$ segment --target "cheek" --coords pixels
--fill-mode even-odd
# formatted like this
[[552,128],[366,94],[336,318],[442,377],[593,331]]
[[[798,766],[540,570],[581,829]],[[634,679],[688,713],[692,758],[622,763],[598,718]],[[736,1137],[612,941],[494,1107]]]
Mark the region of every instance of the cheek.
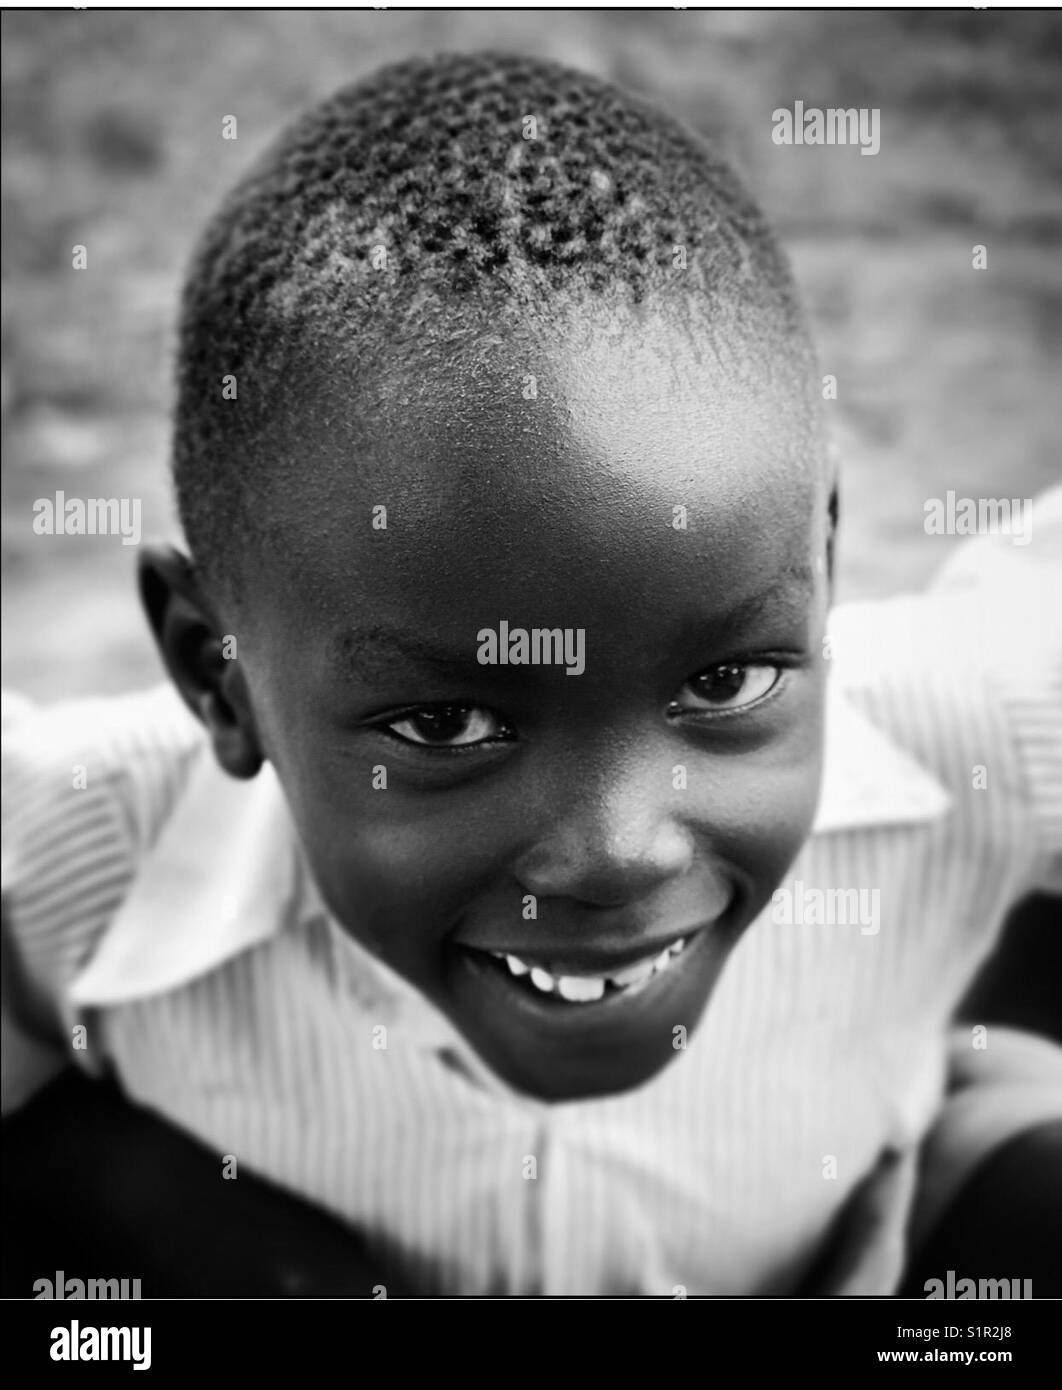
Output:
[[330,911],[349,932],[393,964],[408,963],[419,947],[445,936],[491,872],[495,859],[492,840],[485,827],[431,795],[413,800],[396,787],[372,787],[372,763],[338,777],[333,765],[319,761],[305,770],[291,799],[298,829],[312,871]]
[[811,718],[789,737],[747,758],[739,757],[717,770],[720,777],[710,825],[710,835],[716,850],[743,871],[760,906],[783,877],[811,832],[817,806],[822,768],[822,720]]
[[757,790],[754,818],[741,853],[755,883],[758,897],[767,898],[783,877],[811,832],[817,803],[822,759],[816,754],[774,778]]
[[755,836],[759,857],[765,866],[762,876],[781,876],[809,835],[813,822],[818,790],[817,768],[807,768],[802,776],[795,768],[791,779],[779,780],[761,802]]

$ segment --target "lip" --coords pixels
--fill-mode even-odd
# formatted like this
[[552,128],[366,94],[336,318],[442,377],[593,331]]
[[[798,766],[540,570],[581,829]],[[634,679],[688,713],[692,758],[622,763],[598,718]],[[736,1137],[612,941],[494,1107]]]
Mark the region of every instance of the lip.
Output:
[[[512,976],[505,961],[494,958],[483,949],[451,941],[448,945],[447,994],[455,1020],[486,1062],[500,1076],[526,1094],[550,1101],[623,1093],[651,1078],[676,1057],[675,1028],[695,1029],[734,941],[724,922],[685,933],[689,939],[675,960],[640,983],[618,989],[607,988],[600,999],[573,1001],[529,987],[525,978]],[[632,948],[603,955],[599,944],[595,954],[581,953],[581,958],[610,962],[630,958]]]
[[[684,978],[697,971],[702,951],[711,934],[703,929],[686,933],[687,943],[674,967],[651,977],[639,988],[608,992],[599,1000],[573,1005],[554,996],[532,991],[512,978],[503,963],[481,948],[461,945],[458,950],[466,969],[498,999],[504,998],[506,1009],[513,1009],[539,1026],[569,1030],[604,1024],[618,1015],[625,1015],[632,1021],[639,1016],[654,1013],[668,996],[681,992]],[[649,948],[637,955],[625,954],[629,964],[646,958],[653,950]],[[614,955],[604,973],[623,968],[610,963],[620,958]],[[681,938],[672,936],[666,939],[671,942]]]
[[652,941],[645,941],[621,950],[610,951],[575,947],[569,942],[552,946],[539,940],[529,946],[508,943],[484,944],[461,941],[455,943],[460,949],[491,955],[512,955],[532,966],[538,966],[555,974],[609,976],[662,953],[681,940],[690,943],[707,927],[702,924],[681,930],[677,930]]

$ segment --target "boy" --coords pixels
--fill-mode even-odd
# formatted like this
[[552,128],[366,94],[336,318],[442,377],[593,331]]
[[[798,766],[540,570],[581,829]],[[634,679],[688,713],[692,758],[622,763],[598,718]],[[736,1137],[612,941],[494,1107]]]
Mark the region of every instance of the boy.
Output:
[[[30,716],[13,736],[8,899],[24,1060],[14,1084],[71,1056],[237,1164],[317,1203],[393,1257],[420,1291],[451,1293],[792,1293],[830,1252],[844,1203],[872,1181],[880,1219],[829,1291],[890,1292],[900,1273],[916,1151],[941,1102],[947,1020],[1013,901],[1058,870],[1044,729],[1051,698],[1035,657],[1042,578],[1014,577],[1005,621],[1029,629],[1008,670],[991,665],[986,601],[959,595],[853,609],[827,632],[836,500],[811,353],[786,266],[764,222],[730,172],[688,133],[610,87],[545,63],[473,55],[408,63],[343,92],[298,123],[234,193],[207,233],[186,287],[180,346],[174,477],[190,555],[152,546],[141,561],[143,600],[175,690]],[[1025,1107],[1022,1125],[1050,1116],[1045,1086]],[[970,787],[974,764],[988,765],[993,793]]]

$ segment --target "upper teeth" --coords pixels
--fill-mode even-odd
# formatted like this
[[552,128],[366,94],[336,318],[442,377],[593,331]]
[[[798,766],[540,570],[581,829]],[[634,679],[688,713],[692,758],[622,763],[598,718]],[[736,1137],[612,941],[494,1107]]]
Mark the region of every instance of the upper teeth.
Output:
[[556,985],[557,990],[562,997],[571,1002],[590,1002],[600,999],[604,994],[606,986],[604,979],[591,977],[562,977],[557,980]]
[[540,966],[532,965],[515,955],[493,952],[500,959],[504,959],[511,974],[517,977],[529,976],[531,984],[545,994],[556,993],[569,1002],[592,1002],[602,999],[607,983],[618,989],[625,989],[642,984],[654,974],[664,970],[673,958],[679,954],[685,945],[685,939],[680,939],[654,957],[648,957],[622,970],[609,975],[585,975],[575,976],[555,975]]

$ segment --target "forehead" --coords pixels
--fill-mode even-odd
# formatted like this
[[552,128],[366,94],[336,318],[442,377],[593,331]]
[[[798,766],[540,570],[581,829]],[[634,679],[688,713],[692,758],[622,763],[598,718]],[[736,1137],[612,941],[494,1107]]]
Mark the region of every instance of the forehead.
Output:
[[[352,381],[336,375],[320,383],[316,408],[301,418],[298,474],[284,486],[284,549],[296,562],[295,589],[312,590],[319,606],[340,611],[358,594],[384,606],[413,605],[430,617],[450,611],[455,591],[488,590],[494,621],[498,604],[537,603],[542,610],[569,607],[561,599],[594,582],[599,600],[610,585],[619,611],[630,601],[629,575],[648,575],[663,585],[718,584],[749,564],[749,555],[795,573],[806,567],[813,542],[810,528],[823,487],[813,417],[804,393],[749,348],[737,351],[646,311],[641,317],[591,316],[542,328],[489,329],[445,351],[429,342]],[[560,621],[563,613],[531,613],[535,621]]]

